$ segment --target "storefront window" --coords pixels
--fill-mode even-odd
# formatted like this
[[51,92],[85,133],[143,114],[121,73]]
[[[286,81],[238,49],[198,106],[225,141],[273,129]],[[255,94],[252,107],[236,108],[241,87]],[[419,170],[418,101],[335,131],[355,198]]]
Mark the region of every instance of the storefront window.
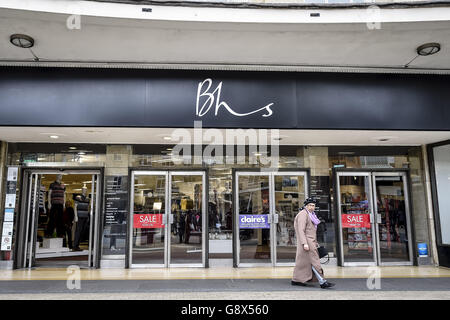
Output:
[[[129,175],[130,169],[207,169],[209,191],[207,195],[209,254],[212,259],[232,259],[233,209],[233,169],[255,169],[268,167],[262,159],[265,155],[261,155],[257,163],[250,164],[248,155],[244,164],[227,164],[226,159],[204,158],[201,163],[197,163],[192,159],[184,158],[175,162],[171,154],[174,146],[166,145],[73,145],[23,144],[9,144],[8,165],[25,167],[72,168],[100,168],[104,170],[103,184],[102,213],[104,230],[100,230],[101,234],[101,258],[125,260],[128,213],[130,209],[128,198],[130,179]],[[414,234],[417,241],[424,242],[428,241],[428,228],[425,213],[425,196],[423,176],[422,155],[420,147],[374,147],[280,146],[278,168],[286,170],[304,168],[309,172],[307,183],[309,187],[311,196],[318,200],[317,214],[322,223],[318,229],[318,241],[336,256],[337,251],[336,212],[333,186],[334,182],[334,168],[356,169],[409,169],[411,184],[411,198],[414,223]],[[287,221],[281,220],[286,226],[283,230],[278,230],[281,246],[292,246],[292,226]],[[296,191],[295,205],[290,204],[290,214],[295,215],[302,206],[305,195]],[[276,198],[279,208],[286,207],[292,199],[288,198]]]

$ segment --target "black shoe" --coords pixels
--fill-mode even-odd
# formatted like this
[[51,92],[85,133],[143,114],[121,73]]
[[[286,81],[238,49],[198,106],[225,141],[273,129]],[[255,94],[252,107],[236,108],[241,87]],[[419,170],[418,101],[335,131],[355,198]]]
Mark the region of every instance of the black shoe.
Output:
[[291,281],[291,285],[303,286],[307,286],[307,284],[301,282]]
[[327,281],[325,282],[319,286],[323,289],[330,288],[335,286],[335,284],[333,283],[331,283]]

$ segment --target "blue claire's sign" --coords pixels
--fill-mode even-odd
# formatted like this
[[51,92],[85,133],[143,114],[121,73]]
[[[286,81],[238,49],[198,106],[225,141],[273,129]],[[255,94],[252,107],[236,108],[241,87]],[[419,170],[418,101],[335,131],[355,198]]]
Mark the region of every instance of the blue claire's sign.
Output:
[[268,216],[267,214],[263,214],[261,215],[240,215],[239,218],[239,225],[240,229],[261,229],[270,228],[270,226],[268,220]]

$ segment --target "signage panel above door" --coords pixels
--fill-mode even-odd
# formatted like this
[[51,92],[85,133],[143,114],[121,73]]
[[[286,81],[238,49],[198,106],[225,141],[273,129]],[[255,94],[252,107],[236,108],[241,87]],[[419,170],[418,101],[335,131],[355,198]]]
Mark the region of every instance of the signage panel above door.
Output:
[[2,113],[0,126],[161,127],[194,128],[194,121],[202,121],[202,128],[267,128],[290,129],[346,129],[389,130],[450,130],[450,109],[445,106],[450,99],[450,76],[440,75],[315,73],[192,71],[166,71],[121,69],[17,68],[0,68],[0,97]]

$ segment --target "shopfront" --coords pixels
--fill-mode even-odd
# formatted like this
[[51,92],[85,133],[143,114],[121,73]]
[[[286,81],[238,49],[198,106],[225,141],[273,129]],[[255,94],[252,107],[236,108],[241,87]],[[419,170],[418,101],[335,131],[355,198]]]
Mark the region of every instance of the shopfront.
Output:
[[234,171],[235,193],[234,203],[235,207],[234,215],[235,227],[235,265],[239,267],[246,266],[291,266],[295,265],[296,245],[296,239],[294,231],[294,219],[302,205],[302,201],[309,196],[309,169],[287,169],[283,168],[272,172],[268,171],[262,172],[258,169],[251,170],[245,169],[239,169]]
[[[420,261],[416,247],[421,242],[433,246],[428,205],[432,200],[427,189],[425,145],[450,138],[449,115],[445,103],[449,97],[447,76],[366,74],[213,72],[91,69],[5,68],[0,79],[0,98],[2,102],[0,136],[3,141],[2,224],[2,265],[10,268],[51,267],[77,264],[83,267],[103,268],[200,267],[292,266],[295,260],[296,240],[293,221],[305,198],[311,196],[318,200],[318,239],[331,253],[331,260],[340,265],[417,265]],[[61,213],[70,207],[82,208],[83,231],[77,230],[78,221],[71,220],[70,230],[57,227],[51,215],[59,216],[49,191],[62,184],[65,199]],[[68,233],[79,241],[80,251],[69,247]]]
[[128,265],[133,268],[142,267],[207,266],[206,252],[207,238],[207,217],[206,195],[207,175],[205,171],[189,170],[191,171],[169,170],[164,171],[158,170],[151,171],[137,170],[131,170],[131,202],[129,220],[129,260]]
[[339,227],[339,240],[340,248],[339,257],[342,265],[413,265],[412,243],[414,243],[411,225],[410,203],[409,170],[395,169],[383,169],[370,170],[348,169],[336,171],[335,175],[337,208]]
[[[17,242],[18,252],[16,259],[18,268],[31,268],[37,266],[56,266],[63,261],[63,265],[72,264],[78,264],[84,267],[98,267],[98,261],[99,239],[98,230],[101,203],[101,192],[102,170],[64,169],[55,168],[35,169],[25,168],[21,174],[20,212]],[[77,228],[68,230],[68,223],[64,221],[66,210],[70,207],[72,202],[76,202],[78,211],[77,224],[83,226],[83,233]],[[64,195],[65,201],[59,204],[55,196],[59,185],[65,186]],[[79,239],[87,233],[85,250],[76,250],[79,246]],[[87,196],[85,202],[81,202],[80,198],[83,194],[83,189]],[[86,206],[86,212],[82,212],[82,205]],[[56,238],[52,235],[56,229]],[[83,185],[80,189],[75,187]]]

